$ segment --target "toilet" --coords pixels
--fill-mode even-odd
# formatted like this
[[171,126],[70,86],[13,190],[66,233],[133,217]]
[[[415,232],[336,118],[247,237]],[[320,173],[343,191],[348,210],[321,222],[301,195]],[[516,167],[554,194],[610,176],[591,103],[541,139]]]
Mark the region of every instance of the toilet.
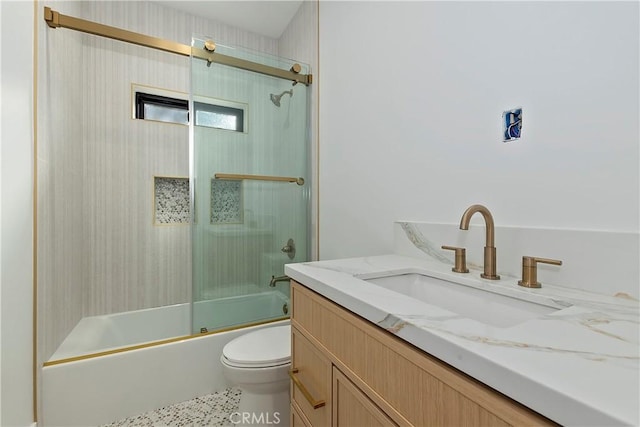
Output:
[[276,425],[285,426],[289,425],[290,401],[290,383],[288,372],[291,366],[291,325],[261,328],[236,338],[224,346],[221,359],[224,375],[228,382],[242,391],[239,407],[237,412],[231,414],[230,421],[235,425]]

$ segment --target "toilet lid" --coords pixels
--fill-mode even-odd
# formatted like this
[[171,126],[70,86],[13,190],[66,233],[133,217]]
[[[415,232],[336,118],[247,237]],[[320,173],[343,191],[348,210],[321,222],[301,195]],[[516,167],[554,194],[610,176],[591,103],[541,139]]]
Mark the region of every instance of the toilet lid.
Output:
[[285,326],[271,327],[262,329],[245,334],[229,342],[223,349],[223,355],[226,363],[232,366],[243,367],[266,367],[282,365],[290,362],[291,358],[291,332],[290,325]]

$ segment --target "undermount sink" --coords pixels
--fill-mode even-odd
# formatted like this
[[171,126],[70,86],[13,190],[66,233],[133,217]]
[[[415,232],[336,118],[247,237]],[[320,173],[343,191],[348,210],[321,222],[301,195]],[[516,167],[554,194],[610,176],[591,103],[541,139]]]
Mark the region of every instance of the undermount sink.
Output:
[[498,327],[510,327],[558,310],[558,308],[548,306],[503,295],[496,293],[417,273],[403,273],[384,277],[364,278],[363,280],[386,289],[444,309],[465,318],[472,319],[485,324]]

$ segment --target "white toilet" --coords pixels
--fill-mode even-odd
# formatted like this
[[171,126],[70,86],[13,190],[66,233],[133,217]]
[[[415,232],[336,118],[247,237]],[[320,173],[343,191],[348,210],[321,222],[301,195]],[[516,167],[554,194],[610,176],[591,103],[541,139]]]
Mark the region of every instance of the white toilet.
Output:
[[289,388],[290,382],[288,374],[291,364],[291,325],[286,326],[268,327],[251,332],[234,339],[225,345],[221,358],[225,378],[233,385],[241,389],[242,393],[239,408],[236,413],[231,414],[230,421],[235,425],[272,425],[289,426],[290,400]]

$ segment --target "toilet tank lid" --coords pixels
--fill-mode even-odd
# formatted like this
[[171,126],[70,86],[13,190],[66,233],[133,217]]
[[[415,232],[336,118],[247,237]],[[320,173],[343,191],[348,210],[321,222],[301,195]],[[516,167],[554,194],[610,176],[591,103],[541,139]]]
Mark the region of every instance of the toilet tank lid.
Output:
[[233,364],[250,365],[271,365],[289,362],[291,358],[291,332],[290,325],[285,326],[269,327],[245,334],[229,342],[223,349],[223,354],[226,359]]

